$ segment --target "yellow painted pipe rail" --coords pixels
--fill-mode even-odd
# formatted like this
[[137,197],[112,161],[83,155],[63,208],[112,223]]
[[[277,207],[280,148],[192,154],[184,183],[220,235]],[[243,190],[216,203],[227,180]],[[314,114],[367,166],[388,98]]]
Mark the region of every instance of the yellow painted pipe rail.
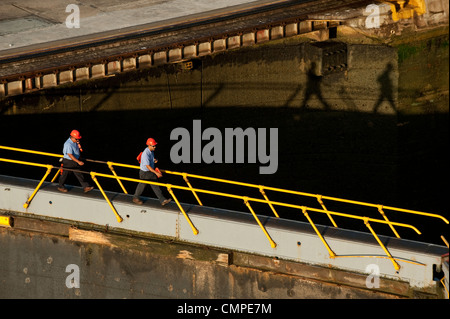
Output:
[[[369,221],[373,222],[399,226],[413,229],[416,233],[421,234],[417,228],[411,225],[402,223],[392,222],[385,220],[379,220],[371,218],[351,215],[351,214],[342,213],[296,205],[273,201],[268,201],[273,205],[289,207],[301,210],[330,254],[330,258],[337,257],[318,230],[307,213],[307,211],[311,211],[357,219],[363,220],[365,224],[373,235],[388,257],[393,263],[397,272],[400,268],[399,265],[380,240],[369,224]],[[198,235],[198,231],[193,224],[174,195],[172,188],[189,191],[193,191],[191,187],[181,186],[143,180],[99,173],[94,172],[90,172],[90,174],[99,188],[102,194],[117,218],[118,222],[122,222],[122,219],[106,195],[98,181],[97,176],[114,179],[124,180],[134,182],[151,184],[166,187],[174,198],[177,204],[193,230],[194,234]],[[262,200],[260,199],[220,192],[198,189],[193,190],[197,192],[243,200],[246,205],[270,242],[272,248],[276,248],[276,244],[272,239],[265,228],[259,220],[249,203],[250,201],[262,203],[269,203],[266,199]],[[0,161],[40,167],[46,167],[47,171],[45,177],[47,177],[51,169],[60,169],[51,165],[0,158]],[[43,178],[33,193],[35,195],[45,179]],[[31,197],[27,202],[28,206],[31,199]]]
[[[405,213],[420,215],[440,219],[449,225],[449,221],[444,217],[440,215],[413,210],[405,209],[389,206],[339,198],[316,194],[284,189],[235,181],[192,174],[165,170],[161,170],[163,173],[181,176],[206,180],[222,183],[225,183],[254,188],[257,188],[261,190],[271,191],[316,198],[324,210],[327,210],[322,200],[327,200],[357,205],[377,208],[385,220],[389,221],[384,213],[384,210],[388,210]],[[64,155],[45,152],[35,151],[26,149],[10,147],[0,145],[0,149],[16,151],[62,158]],[[108,161],[108,162],[87,159],[89,161],[107,164],[110,168],[116,166],[134,169],[140,169],[139,166]],[[120,184],[125,193],[127,193],[121,182]],[[397,232],[393,229],[395,236],[399,237]],[[202,205],[196,194],[195,195],[200,205]],[[265,197],[266,203],[270,203],[267,197]],[[336,223],[331,219],[334,226],[337,227]],[[192,192],[193,187],[189,186]],[[278,218],[278,214],[274,211],[275,214]],[[332,214],[326,214],[330,216]]]
[[[302,210],[305,215],[318,236],[330,254],[330,258],[338,257],[331,249],[312,221],[309,217],[306,212],[309,211],[317,212],[345,217],[354,219],[358,219],[364,222],[376,240],[388,257],[393,263],[397,272],[400,268],[400,266],[384,245],[370,226],[369,222],[372,222],[409,228],[414,230],[418,234],[422,233],[415,227],[411,225],[403,223],[394,222],[366,217],[357,216],[349,214],[308,207],[304,206],[296,205],[273,201],[269,202],[274,205],[289,207]],[[276,244],[272,239],[265,228],[260,222],[253,210],[249,204],[250,201],[262,203],[267,203],[267,201],[255,198],[250,198],[250,197],[200,189],[193,189],[197,192],[243,200],[251,212],[260,227],[270,242],[272,248],[276,248]],[[189,191],[192,189],[184,186],[172,185],[156,182],[144,181],[137,179],[122,177],[119,176],[118,178],[122,180],[134,182],[143,182],[150,184]],[[115,176],[99,173],[95,173],[96,176],[115,179]]]

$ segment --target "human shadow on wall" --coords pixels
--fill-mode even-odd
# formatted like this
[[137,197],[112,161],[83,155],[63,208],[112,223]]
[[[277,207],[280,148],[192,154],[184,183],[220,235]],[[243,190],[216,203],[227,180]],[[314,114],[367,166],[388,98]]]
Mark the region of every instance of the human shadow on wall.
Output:
[[323,77],[315,74],[316,64],[317,63],[313,62],[310,67],[307,74],[307,82],[305,91],[305,95],[301,109],[305,109],[308,105],[307,103],[313,95],[316,95],[319,100],[324,106],[325,110],[330,110],[331,108],[329,104],[325,100],[322,95],[321,88],[321,84]]
[[392,63],[388,63],[383,73],[376,79],[379,84],[380,88],[380,94],[378,99],[374,106],[373,111],[375,114],[380,106],[385,100],[389,102],[394,111],[396,111],[396,108],[394,96],[394,87],[391,78],[391,74],[394,68]]

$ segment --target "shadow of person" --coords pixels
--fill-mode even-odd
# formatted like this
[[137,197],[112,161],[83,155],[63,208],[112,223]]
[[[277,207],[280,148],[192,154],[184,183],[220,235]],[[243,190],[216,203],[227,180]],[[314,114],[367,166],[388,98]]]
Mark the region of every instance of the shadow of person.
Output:
[[380,94],[378,99],[373,108],[373,112],[376,113],[381,104],[385,100],[389,102],[394,111],[396,110],[396,106],[394,100],[394,89],[393,84],[391,78],[391,74],[393,70],[393,66],[392,63],[388,63],[383,73],[376,79],[379,84],[380,88]]
[[314,62],[313,62],[307,74],[308,77],[305,91],[305,95],[302,106],[301,108],[304,109],[307,105],[308,100],[310,99],[312,95],[316,95],[319,100],[324,106],[326,110],[330,110],[330,105],[326,102],[322,95],[321,88],[321,84],[323,77],[316,74],[315,71],[316,67],[316,63]]

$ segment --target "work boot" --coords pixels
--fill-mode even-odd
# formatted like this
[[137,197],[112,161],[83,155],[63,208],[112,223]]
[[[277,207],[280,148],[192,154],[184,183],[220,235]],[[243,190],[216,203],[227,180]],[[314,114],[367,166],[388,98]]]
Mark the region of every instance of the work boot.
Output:
[[89,186],[84,188],[84,193],[88,193],[89,192],[93,189],[95,188],[93,186]]
[[142,205],[143,204],[143,200],[142,202],[139,198],[133,198],[133,202],[139,205]]
[[68,191],[68,189],[64,187],[58,187],[57,189],[62,192],[65,193],[69,192]]
[[173,200],[170,198],[165,200],[164,200],[161,205],[164,206]]

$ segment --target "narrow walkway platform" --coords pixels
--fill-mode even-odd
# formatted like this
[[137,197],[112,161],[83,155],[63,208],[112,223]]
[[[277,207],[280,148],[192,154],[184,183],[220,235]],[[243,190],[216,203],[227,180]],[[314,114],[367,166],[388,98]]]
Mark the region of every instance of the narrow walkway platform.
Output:
[[79,187],[74,187],[67,193],[60,193],[56,188],[56,184],[45,183],[27,209],[22,206],[39,181],[0,175],[0,210],[5,214],[30,217],[72,224],[76,226],[89,225],[121,233],[165,237],[184,242],[216,248],[248,253],[314,265],[334,268],[364,274],[368,265],[376,264],[380,271],[380,275],[387,278],[408,282],[411,286],[426,290],[435,289],[436,285],[433,276],[433,269],[442,262],[442,255],[448,252],[447,247],[413,241],[382,236],[378,236],[401,267],[398,272],[371,234],[343,229],[317,225],[320,232],[337,256],[331,259],[326,248],[309,224],[301,222],[266,216],[258,216],[277,246],[273,249],[251,214],[188,204],[182,205],[199,232],[196,236],[174,202],[162,208],[155,199],[147,199],[143,206],[132,203],[132,196],[108,192],[107,196],[123,219],[119,222],[102,196],[96,189],[85,195]]

